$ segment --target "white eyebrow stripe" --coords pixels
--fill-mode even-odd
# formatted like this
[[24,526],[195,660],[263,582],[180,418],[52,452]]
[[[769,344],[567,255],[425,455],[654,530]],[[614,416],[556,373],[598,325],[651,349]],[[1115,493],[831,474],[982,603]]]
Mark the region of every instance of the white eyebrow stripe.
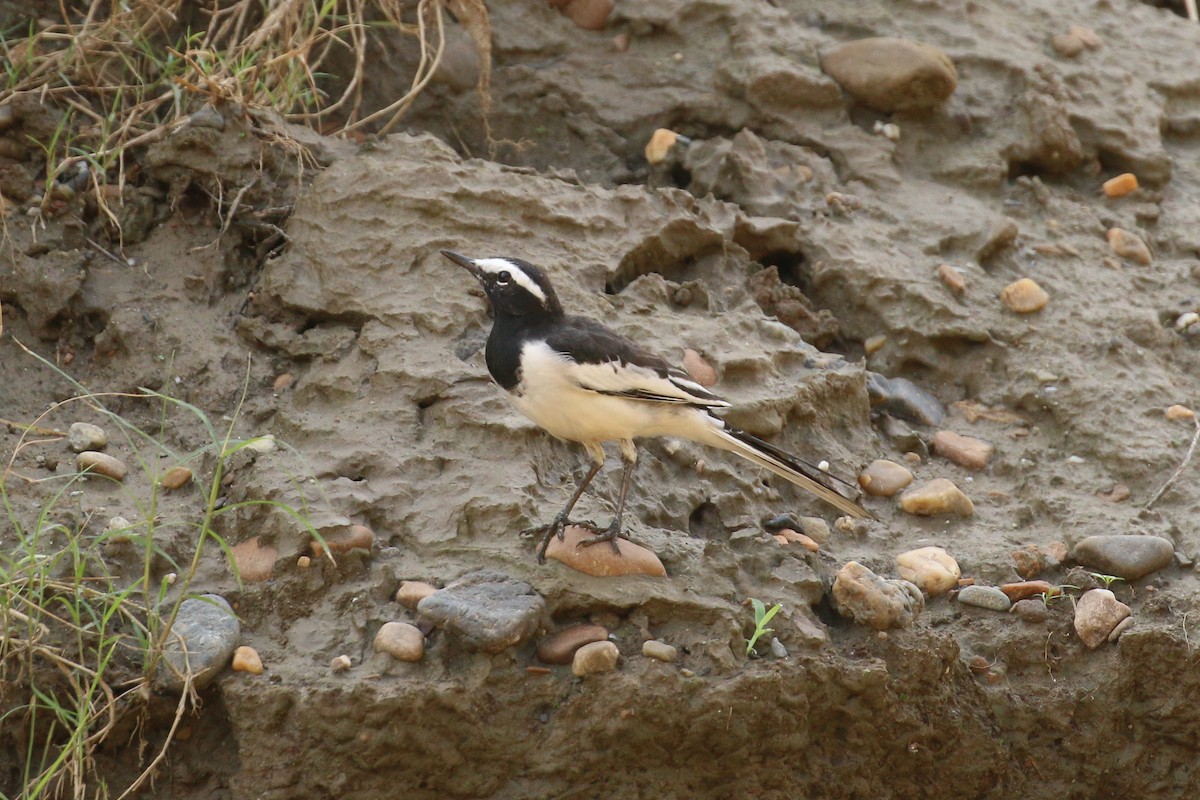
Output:
[[543,303],[547,303],[547,298],[542,288],[518,266],[508,259],[502,258],[485,258],[475,260],[475,265],[482,270],[490,274],[496,274],[502,271],[508,271],[517,284],[536,297]]

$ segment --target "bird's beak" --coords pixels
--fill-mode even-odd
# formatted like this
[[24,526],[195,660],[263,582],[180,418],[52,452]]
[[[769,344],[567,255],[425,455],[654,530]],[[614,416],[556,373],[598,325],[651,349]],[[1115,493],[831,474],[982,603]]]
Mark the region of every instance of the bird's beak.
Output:
[[481,279],[482,273],[473,260],[453,251],[447,250],[440,250],[441,254],[447,258],[465,269],[469,272],[477,279]]

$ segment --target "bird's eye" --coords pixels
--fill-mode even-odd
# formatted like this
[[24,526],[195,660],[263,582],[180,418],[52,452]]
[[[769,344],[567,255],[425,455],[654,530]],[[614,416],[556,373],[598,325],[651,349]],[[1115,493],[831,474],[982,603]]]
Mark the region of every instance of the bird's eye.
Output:
[[500,285],[505,285],[509,283],[511,279],[511,274],[507,271],[500,271],[496,277],[496,283]]

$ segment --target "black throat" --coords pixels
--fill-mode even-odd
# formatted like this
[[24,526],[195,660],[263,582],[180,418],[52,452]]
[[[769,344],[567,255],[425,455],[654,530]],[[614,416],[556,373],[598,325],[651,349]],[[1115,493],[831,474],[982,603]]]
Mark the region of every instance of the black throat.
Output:
[[562,312],[541,311],[537,313],[515,315],[496,312],[485,352],[488,370],[495,381],[504,389],[513,392],[521,381],[521,353],[525,343],[531,340],[544,337],[548,329],[563,316]]

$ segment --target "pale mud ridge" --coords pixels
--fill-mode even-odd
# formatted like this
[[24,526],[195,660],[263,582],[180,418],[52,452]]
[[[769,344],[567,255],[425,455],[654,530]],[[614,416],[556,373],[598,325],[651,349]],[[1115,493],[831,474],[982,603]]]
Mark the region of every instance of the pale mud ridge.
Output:
[[[541,3],[494,4],[493,136],[515,142],[491,162],[465,157],[488,152],[469,81],[446,79],[421,99],[406,134],[363,145],[319,144],[329,164],[298,197],[281,257],[244,263],[259,239],[215,240],[213,220],[182,212],[127,249],[146,271],[79,257],[70,229],[42,254],[19,258],[12,290],[0,285],[7,329],[51,356],[69,346],[75,375],[92,388],[166,387],[218,417],[234,409],[251,353],[244,432],[269,432],[295,449],[237,465],[228,498],[298,499],[297,475],[315,525],[329,534],[359,522],[375,530],[375,550],[299,569],[309,539],[282,515],[244,514],[225,532],[236,542],[256,536],[280,550],[273,579],[239,588],[221,559],[206,563],[202,588],[231,598],[269,671],[262,677],[225,673],[155,787],[170,796],[295,797],[1008,797],[1178,796],[1200,783],[1194,764],[1200,704],[1193,639],[1198,584],[1192,568],[1176,565],[1117,590],[1136,620],[1118,642],[1090,652],[1075,639],[1068,600],[1039,625],[933,598],[915,627],[881,636],[836,617],[826,599],[835,570],[850,559],[893,577],[895,554],[930,544],[945,547],[980,584],[1016,580],[1012,550],[1103,533],[1156,533],[1193,558],[1200,547],[1195,465],[1151,511],[1139,510],[1182,459],[1192,428],[1162,415],[1171,403],[1197,404],[1198,348],[1169,326],[1200,294],[1200,86],[1194,65],[1200,34],[1175,15],[1139,4],[760,4],[729,2],[621,4],[604,33],[586,33]],[[916,519],[873,499],[880,522],[834,535],[816,556],[761,536],[762,520],[782,512],[825,515],[827,510],[728,456],[681,443],[647,442],[627,515],[629,536],[660,554],[670,578],[595,579],[536,562],[521,529],[550,517],[570,491],[583,454],[536,431],[489,383],[480,351],[489,325],[482,297],[438,249],[521,257],[547,268],[569,309],[596,317],[676,358],[691,346],[715,365],[735,423],[845,474],[908,449],[882,433],[867,403],[863,341],[887,335],[865,368],[913,380],[951,407],[943,427],[995,442],[992,465],[974,474],[932,456],[914,469],[919,480],[950,477],[974,499],[969,519]],[[566,668],[536,676],[532,643],[496,656],[471,653],[434,632],[421,664],[397,664],[370,651],[382,623],[415,618],[391,599],[401,579],[443,584],[481,567],[530,583],[545,598],[552,626],[592,620],[613,629],[624,657],[616,673],[577,681]],[[875,34],[935,43],[956,61],[960,86],[941,110],[885,116],[852,105],[816,64],[820,50]],[[810,300],[825,354],[761,310],[750,278],[769,265]],[[5,341],[0,376],[13,395],[0,417],[25,419],[68,392]],[[789,658],[744,659],[750,596],[785,605],[774,626]],[[1138,231],[1155,253],[1151,266],[1105,264],[1108,227]],[[1019,317],[999,304],[1000,290],[1019,277],[1033,277],[1052,297],[1043,312]],[[639,154],[651,131],[664,125],[694,138],[667,168],[651,171]],[[1072,60],[1056,55],[1048,41],[1075,23],[1095,29],[1105,44]],[[609,468],[581,503],[582,516],[608,520],[620,470]],[[1129,169],[1144,185],[1132,198],[1104,200],[1100,181]],[[967,421],[952,404],[962,400],[1019,414],[1021,422]],[[681,648],[680,662],[665,665],[639,656],[648,636]],[[937,264],[954,263],[967,277],[962,297],[938,280]],[[163,184],[202,167],[185,142]],[[81,507],[119,508],[120,498],[89,485]],[[826,205],[835,190],[862,200],[848,215]],[[877,119],[900,125],[898,143],[871,132]],[[1120,482],[1132,496],[1117,504],[1097,496]],[[334,676],[328,661],[345,652],[357,666]],[[189,447],[199,432],[183,422],[170,434]],[[1062,569],[1042,577],[1067,584],[1087,575]],[[632,35],[628,52],[613,49],[615,32]],[[274,392],[273,378],[287,371],[296,383]],[[131,764],[115,749],[114,775]]]

